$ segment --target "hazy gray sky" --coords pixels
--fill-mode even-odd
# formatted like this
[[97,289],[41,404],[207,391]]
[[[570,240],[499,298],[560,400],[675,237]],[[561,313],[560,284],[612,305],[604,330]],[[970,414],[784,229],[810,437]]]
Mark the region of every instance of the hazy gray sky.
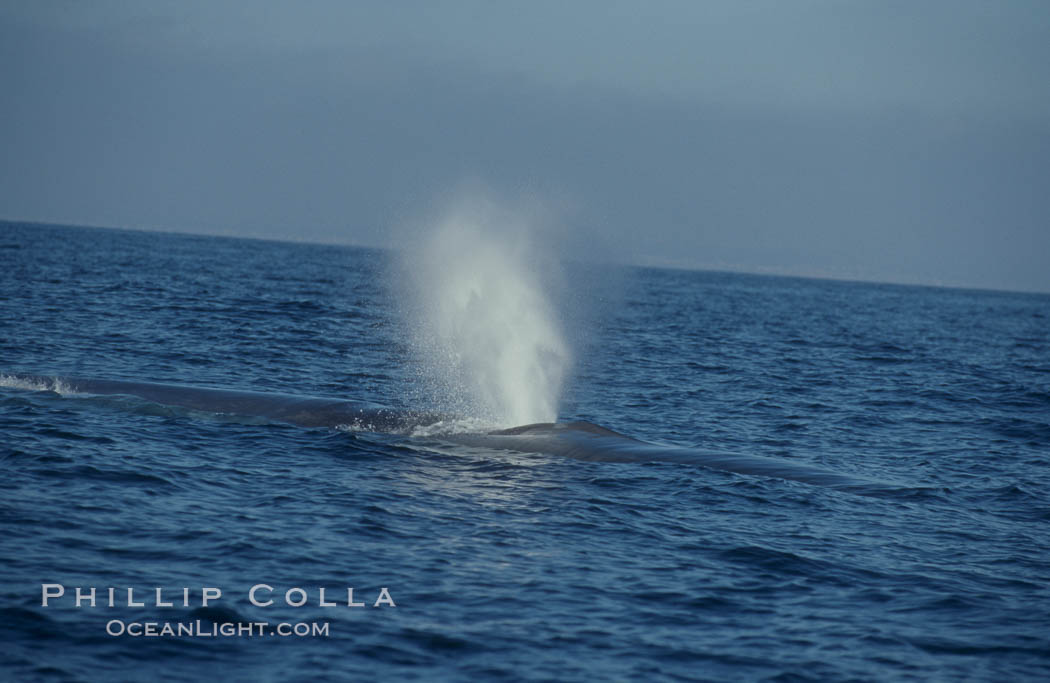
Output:
[[469,180],[509,196],[536,196],[556,208],[569,253],[642,263],[1050,291],[1050,6],[1045,1],[735,0],[724,2],[196,2],[0,0],[0,218],[394,246],[392,229]]

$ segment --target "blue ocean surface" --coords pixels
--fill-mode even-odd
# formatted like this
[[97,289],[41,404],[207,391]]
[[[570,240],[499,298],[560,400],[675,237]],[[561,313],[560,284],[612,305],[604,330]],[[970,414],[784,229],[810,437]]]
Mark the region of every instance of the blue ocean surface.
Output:
[[[231,411],[195,410],[122,393],[100,395],[16,379],[23,373],[363,401],[395,410],[447,410],[426,404],[425,363],[413,349],[390,251],[101,229],[0,223],[0,578],[0,680],[342,681],[379,680],[1046,680],[1050,668],[1050,296],[567,263],[565,318],[574,358],[557,413],[559,422],[586,421],[648,443],[767,458],[881,484],[873,495],[795,480],[718,469],[688,462],[592,460],[449,442],[415,433],[305,426]],[[205,588],[222,592],[204,606]]]

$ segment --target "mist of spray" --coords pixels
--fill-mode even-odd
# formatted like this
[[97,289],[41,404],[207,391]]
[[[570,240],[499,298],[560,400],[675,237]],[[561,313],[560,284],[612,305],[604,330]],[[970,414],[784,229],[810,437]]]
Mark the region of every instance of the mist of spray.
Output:
[[0,387],[21,389],[35,391],[48,391],[57,393],[64,396],[74,395],[77,391],[59,378],[10,375],[0,374]]
[[441,219],[426,227],[404,254],[404,282],[410,286],[409,326],[416,350],[421,356],[426,394],[443,409],[493,425],[508,426],[556,420],[560,394],[572,360],[555,304],[559,279],[554,253],[545,253],[525,217],[486,198],[460,199]]

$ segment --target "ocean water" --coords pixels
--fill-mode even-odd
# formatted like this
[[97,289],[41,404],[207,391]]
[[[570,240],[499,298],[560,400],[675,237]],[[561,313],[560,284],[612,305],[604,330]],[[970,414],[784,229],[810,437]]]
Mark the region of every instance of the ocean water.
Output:
[[[436,391],[429,359],[412,340],[415,308],[403,301],[391,253],[365,249],[138,232],[1,223],[0,233],[0,508],[0,680],[559,680],[1046,680],[1050,673],[1050,299],[1047,295],[896,286],[715,273],[566,264],[559,321],[572,354],[556,414],[560,421],[584,420],[657,444],[773,458],[888,484],[879,496],[672,462],[609,462],[446,443],[429,435],[290,425],[279,420],[182,408],[126,395],[88,395],[11,379],[16,372],[362,400],[397,409],[449,410]],[[196,635],[129,635],[165,625],[193,624]],[[264,624],[234,636],[213,635],[222,624]],[[74,601],[76,588],[96,588],[96,607]],[[204,607],[204,588],[222,591]],[[270,635],[283,623],[294,635]]]

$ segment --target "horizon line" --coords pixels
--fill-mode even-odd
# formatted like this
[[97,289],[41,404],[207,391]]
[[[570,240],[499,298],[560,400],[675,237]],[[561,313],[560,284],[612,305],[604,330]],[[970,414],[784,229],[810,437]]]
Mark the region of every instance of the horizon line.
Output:
[[[1004,287],[955,284],[938,281],[918,281],[911,279],[881,279],[877,276],[851,275],[838,275],[817,271],[806,272],[788,267],[725,263],[679,262],[674,260],[643,255],[634,261],[614,258],[607,260],[589,262],[614,266],[728,274],[862,284],[869,284],[969,291],[1042,295],[1050,295],[1050,289],[1021,289]],[[90,229],[159,234],[179,235],[303,245],[308,244],[344,247],[380,251],[398,251],[397,247],[385,246],[319,238],[296,239],[288,237],[268,237],[252,235],[236,235],[219,232],[204,232],[187,229],[180,230],[167,227],[135,227],[57,222],[34,219],[16,219],[0,217],[0,224],[18,224],[36,226],[81,229]]]

